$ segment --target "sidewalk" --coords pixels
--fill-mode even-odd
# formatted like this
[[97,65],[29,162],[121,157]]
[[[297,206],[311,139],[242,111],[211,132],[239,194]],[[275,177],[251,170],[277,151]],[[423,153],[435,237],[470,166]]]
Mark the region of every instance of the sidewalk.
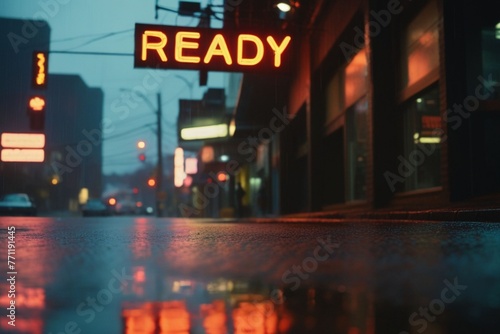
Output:
[[478,198],[470,201],[453,203],[446,207],[435,208],[431,209],[394,209],[386,208],[369,211],[350,210],[329,211],[308,213],[292,214],[287,217],[306,218],[333,219],[363,219],[386,220],[406,220],[429,221],[453,221],[457,222],[461,221],[478,222],[500,222],[500,201],[498,195]]

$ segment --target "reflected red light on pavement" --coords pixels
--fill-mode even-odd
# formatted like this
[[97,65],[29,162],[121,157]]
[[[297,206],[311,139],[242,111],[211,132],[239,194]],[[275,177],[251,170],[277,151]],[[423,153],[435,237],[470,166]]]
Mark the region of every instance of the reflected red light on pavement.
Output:
[[[151,333],[172,334],[190,334],[190,316],[188,312],[184,301],[167,301],[165,302],[150,302],[133,305],[126,305],[122,312],[125,326],[124,331],[125,334],[147,334]],[[158,323],[155,319],[159,319]]]
[[135,268],[134,269],[134,281],[140,283],[142,283],[146,281],[146,276],[145,272],[144,267],[137,267]]
[[[45,291],[41,288],[37,288],[25,287],[21,282],[16,282],[15,303],[16,310],[23,310],[23,316],[16,316],[15,323],[15,327],[8,324],[9,318],[2,319],[0,322],[0,332],[10,332],[14,329],[14,333],[24,333],[43,334],[43,316],[42,312],[45,308]],[[13,299],[9,298],[7,293],[2,293],[0,296],[0,307],[5,310]],[[2,292],[9,291],[8,284],[0,284],[0,289]]]
[[170,334],[178,333],[179,334],[189,334],[190,326],[189,315],[184,301],[170,301],[166,302],[162,302],[161,305],[159,314],[160,318],[160,329],[161,333]]
[[144,303],[138,308],[133,308],[133,306],[130,306],[122,311],[122,316],[124,319],[124,334],[151,334],[156,333],[156,329],[155,312],[153,303]]
[[216,300],[209,304],[204,304],[200,305],[200,312],[203,318],[203,326],[206,334],[223,334],[227,333],[226,322],[227,318],[225,314],[225,304],[223,300]]
[[278,322],[277,314],[273,307],[269,307],[269,303],[265,302],[242,302],[233,310],[234,332],[236,334],[250,333],[255,334],[265,334],[276,333]]

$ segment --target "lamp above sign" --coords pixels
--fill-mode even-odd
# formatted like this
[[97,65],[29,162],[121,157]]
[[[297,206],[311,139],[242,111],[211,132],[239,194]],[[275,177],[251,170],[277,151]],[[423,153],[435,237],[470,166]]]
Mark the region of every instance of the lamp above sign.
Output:
[[136,24],[135,33],[134,67],[139,68],[150,67],[154,68],[173,69],[206,70],[212,71],[263,72],[270,73],[287,71],[290,65],[291,57],[291,36],[283,33],[239,32],[231,30],[198,28],[189,28],[173,26]]

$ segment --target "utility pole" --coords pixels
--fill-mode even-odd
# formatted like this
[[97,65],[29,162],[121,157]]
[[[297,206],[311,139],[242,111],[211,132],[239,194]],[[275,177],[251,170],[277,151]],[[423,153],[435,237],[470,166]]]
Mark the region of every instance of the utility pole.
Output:
[[162,113],[161,94],[159,91],[157,94],[157,148],[158,160],[157,165],[156,196],[156,205],[157,217],[161,217],[163,213],[164,203],[164,197],[162,189],[163,181],[163,170],[162,147]]

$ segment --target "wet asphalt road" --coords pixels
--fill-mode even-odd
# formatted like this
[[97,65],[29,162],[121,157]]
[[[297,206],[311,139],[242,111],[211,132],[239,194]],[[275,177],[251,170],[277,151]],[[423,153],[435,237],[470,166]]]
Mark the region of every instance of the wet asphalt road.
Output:
[[[500,223],[451,223],[339,222],[332,224],[307,222],[190,220],[143,217],[77,218],[56,218],[0,217],[1,333],[8,333],[269,333],[444,333],[500,333]],[[7,264],[9,235],[15,244],[13,263]]]

